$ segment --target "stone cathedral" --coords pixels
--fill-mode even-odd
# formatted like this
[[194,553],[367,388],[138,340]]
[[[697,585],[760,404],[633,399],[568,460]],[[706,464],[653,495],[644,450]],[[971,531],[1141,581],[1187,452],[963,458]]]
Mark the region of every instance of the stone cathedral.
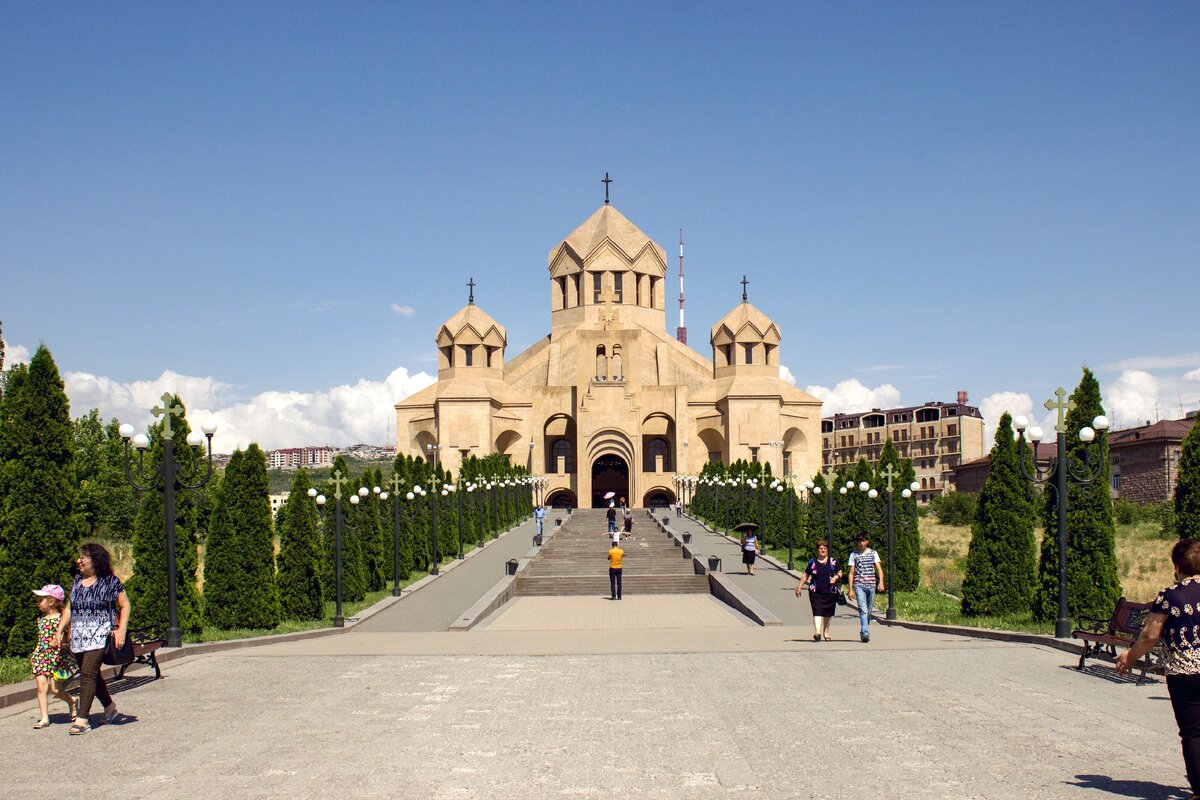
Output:
[[768,461],[776,475],[795,474],[803,480],[820,469],[821,401],[780,379],[780,331],[774,322],[745,299],[711,327],[711,361],[675,339],[666,329],[667,256],[662,248],[607,202],[549,252],[548,273],[551,325],[549,334],[515,357],[506,357],[506,329],[472,300],[437,329],[438,382],[396,404],[397,452],[426,456],[435,444],[442,464],[456,474],[463,458],[502,451],[512,462],[549,479],[545,502],[550,506],[597,507],[611,490],[635,507],[674,502],[674,474],[697,474],[708,460]]

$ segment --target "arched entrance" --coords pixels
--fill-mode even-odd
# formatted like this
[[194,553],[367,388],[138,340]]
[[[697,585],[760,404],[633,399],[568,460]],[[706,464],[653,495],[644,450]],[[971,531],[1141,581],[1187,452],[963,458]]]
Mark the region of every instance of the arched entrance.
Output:
[[576,508],[577,504],[575,498],[574,493],[567,489],[560,489],[553,492],[550,496],[547,502],[548,507],[558,509]]
[[643,506],[652,509],[659,509],[668,508],[674,504],[675,498],[674,492],[664,487],[656,487],[647,492],[643,500]]
[[608,501],[604,499],[604,495],[610,491],[615,493],[613,500],[618,503],[622,497],[628,498],[629,490],[629,467],[625,459],[612,453],[599,456],[592,464],[592,508],[600,508],[608,506]]

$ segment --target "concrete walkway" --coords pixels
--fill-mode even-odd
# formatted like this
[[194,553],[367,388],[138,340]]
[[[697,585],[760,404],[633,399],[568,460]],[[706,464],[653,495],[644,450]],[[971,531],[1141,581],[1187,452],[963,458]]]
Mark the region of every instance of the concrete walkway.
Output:
[[[489,541],[483,548],[449,570],[417,591],[405,594],[390,606],[360,623],[353,630],[378,633],[444,631],[505,575],[505,564],[509,559],[521,557],[531,549],[535,523],[531,518],[500,539]],[[553,526],[553,521],[548,521],[547,530]]]
[[[741,552],[738,543],[708,529],[701,523],[687,517],[677,518],[671,510],[669,528],[676,531],[693,533],[692,543],[697,554],[716,555],[722,559],[722,571],[737,585],[781,619],[785,625],[812,627],[812,617],[809,600],[806,595],[796,599],[794,592],[805,563],[797,563],[797,574],[793,575],[759,557],[755,566],[755,576],[749,576],[741,562]],[[842,606],[837,608],[834,620],[831,624],[831,634],[836,638],[858,638],[858,615],[854,607]],[[886,608],[886,598],[877,598],[877,612]],[[884,627],[879,625],[879,632],[884,633]],[[655,516],[666,516],[665,511]]]

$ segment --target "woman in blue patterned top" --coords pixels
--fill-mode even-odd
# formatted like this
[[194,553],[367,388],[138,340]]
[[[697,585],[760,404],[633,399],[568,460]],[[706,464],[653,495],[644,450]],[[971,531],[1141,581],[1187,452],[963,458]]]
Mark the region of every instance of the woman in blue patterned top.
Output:
[[1200,540],[1184,539],[1173,547],[1171,557],[1178,583],[1161,591],[1154,600],[1138,639],[1132,647],[1118,658],[1116,664],[1118,672],[1128,672],[1162,640],[1166,651],[1163,661],[1170,698],[1181,736],[1183,756],[1193,800],[1200,800]]
[[[121,581],[112,573],[109,552],[103,547],[93,542],[80,546],[77,564],[79,573],[74,580],[68,603],[62,612],[55,643],[61,644],[64,633],[69,628],[70,649],[78,664],[80,678],[77,721],[69,730],[70,735],[80,735],[90,730],[88,717],[93,699],[98,698],[104,707],[105,722],[112,723],[118,716],[117,708],[108,691],[101,672],[103,654],[108,638],[113,636],[118,647],[124,646],[131,606]],[[114,626],[114,612],[119,616]]]

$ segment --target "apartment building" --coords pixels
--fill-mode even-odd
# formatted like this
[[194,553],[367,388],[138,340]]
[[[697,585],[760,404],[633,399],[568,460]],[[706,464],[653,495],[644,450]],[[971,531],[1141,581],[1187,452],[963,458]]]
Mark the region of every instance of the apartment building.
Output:
[[327,466],[333,463],[335,453],[332,447],[317,447],[287,448],[270,451],[267,455],[268,468],[275,469],[295,469],[301,467],[308,467]]
[[822,419],[822,471],[829,476],[863,458],[875,467],[886,440],[891,439],[901,458],[911,458],[919,485],[918,500],[923,503],[953,488],[953,470],[961,464],[985,455],[983,418],[978,408],[968,405],[968,392],[959,391],[956,402],[931,402],[918,406],[873,410],[852,414],[838,414]]

